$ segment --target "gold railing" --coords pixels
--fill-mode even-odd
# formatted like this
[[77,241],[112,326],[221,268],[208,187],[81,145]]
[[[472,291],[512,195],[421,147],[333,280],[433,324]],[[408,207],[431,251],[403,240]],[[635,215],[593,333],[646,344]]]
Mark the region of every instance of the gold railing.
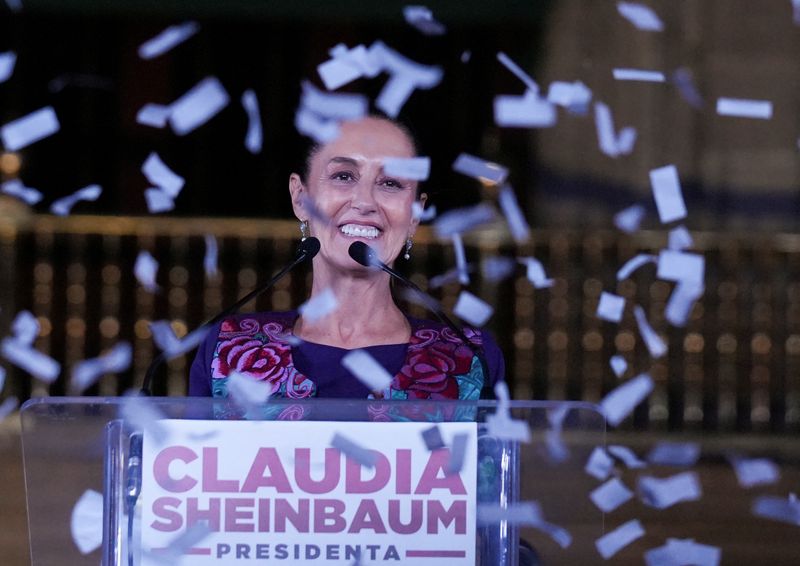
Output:
[[[497,255],[537,257],[557,283],[550,289],[534,290],[521,265],[514,276],[499,282],[485,281],[477,268],[470,289],[496,308],[489,326],[506,354],[507,377],[517,398],[598,400],[619,382],[607,363],[616,352],[626,356],[633,374],[648,370],[657,388],[626,426],[649,428],[728,430],[798,430],[800,422],[800,236],[717,233],[694,233],[696,249],[706,257],[706,293],[694,308],[687,329],[671,328],[662,315],[672,286],[656,279],[652,266],[640,269],[631,279],[617,283],[614,273],[627,259],[640,252],[655,252],[666,244],[666,234],[651,231],[629,236],[609,231],[535,231],[531,244],[518,248],[498,229],[491,227],[466,240],[468,260],[478,266],[481,258]],[[122,339],[133,343],[135,360],[128,373],[105,377],[88,393],[113,396],[140,385],[145,369],[155,354],[147,322],[167,318],[181,335],[251,290],[291,258],[299,235],[295,221],[148,217],[36,216],[19,223],[0,218],[0,334],[6,335],[15,312],[28,308],[40,319],[42,330],[35,347],[61,361],[64,367],[61,378],[51,385],[42,384],[10,366],[6,393],[22,397],[64,394],[69,369],[77,360],[95,356]],[[429,229],[419,230],[411,261],[400,265],[420,286],[454,265],[452,245],[437,242]],[[297,270],[248,308],[281,310],[296,307],[305,299],[310,279],[308,270]],[[661,360],[650,360],[629,310],[634,302],[643,305],[653,326],[669,344],[669,353]],[[135,282],[132,265],[140,250],[148,250],[160,262],[158,294],[150,294]],[[603,322],[594,315],[601,290],[615,291],[629,299],[625,317],[620,325]],[[184,395],[191,356],[173,360],[155,388],[157,394]],[[215,234],[219,243],[219,277],[205,278],[203,267],[205,233]],[[457,283],[432,291],[447,309],[453,306],[459,290]],[[408,306],[414,315],[425,316],[418,307]]]

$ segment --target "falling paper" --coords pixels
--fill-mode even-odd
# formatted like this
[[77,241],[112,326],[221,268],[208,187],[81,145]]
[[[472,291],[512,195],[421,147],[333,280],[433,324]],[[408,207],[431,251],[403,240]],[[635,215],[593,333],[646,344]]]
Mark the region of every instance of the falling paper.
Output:
[[295,116],[294,126],[300,134],[311,137],[318,143],[326,143],[336,139],[339,135],[339,126],[337,120],[328,119],[324,118],[305,108],[299,108]]
[[368,111],[369,101],[365,96],[358,94],[326,93],[319,90],[308,81],[304,81],[302,85],[302,92],[301,103],[302,107],[318,115],[329,119],[342,120],[350,120],[357,119],[366,115]]
[[425,66],[406,58],[379,41],[377,41],[371,46],[370,51],[373,57],[382,64],[383,68],[391,75],[375,102],[375,106],[390,117],[395,118],[414,89],[429,89],[438,85],[444,75],[441,68],[437,66]]
[[57,200],[53,202],[50,208],[52,213],[61,216],[65,216],[69,214],[74,205],[81,201],[95,201],[102,194],[102,188],[98,185],[94,184],[83,188],[68,196]]
[[405,21],[425,35],[441,35],[445,33],[446,29],[444,25],[434,19],[432,12],[427,8],[423,6],[406,6],[402,9]]
[[758,516],[783,522],[798,526],[800,526],[800,501],[793,499],[782,498],[771,496],[763,496],[756,498],[751,511]]
[[638,231],[646,212],[644,207],[640,205],[633,205],[615,214],[613,220],[615,226],[620,230],[628,234],[631,234]]
[[721,550],[717,547],[697,543],[692,540],[669,539],[664,546],[647,551],[644,555],[646,566],[718,566],[721,559]]
[[239,372],[233,371],[228,376],[227,386],[229,395],[235,404],[249,411],[254,409],[266,403],[274,390],[273,384],[265,381],[260,381]]
[[667,351],[667,346],[661,338],[653,329],[647,320],[644,310],[641,306],[637,305],[634,308],[634,313],[640,333],[651,356],[656,359],[662,357]]
[[547,100],[539,96],[536,92],[528,90],[523,96],[501,95],[496,96],[494,100],[494,118],[496,126],[503,127],[545,128],[555,125],[557,118],[555,105]]
[[627,279],[632,273],[644,265],[657,262],[657,258],[655,255],[647,254],[639,254],[627,261],[617,273],[617,280],[620,281]]
[[204,237],[205,244],[204,267],[205,274],[207,278],[212,278],[216,276],[218,272],[217,261],[218,263],[218,245],[215,236],[211,234],[205,234]]
[[673,290],[667,303],[665,310],[665,318],[671,324],[678,327],[686,326],[695,301],[701,297],[704,291],[703,283],[680,281]]
[[512,188],[508,184],[501,187],[498,196],[498,201],[501,209],[507,220],[510,231],[516,243],[521,244],[527,242],[530,237],[530,229],[522,211],[518,204],[516,196]]
[[209,327],[204,325],[194,330],[181,339],[176,336],[170,323],[165,320],[158,320],[150,323],[149,328],[156,344],[164,353],[168,359],[176,357],[190,351],[200,344],[208,331]]
[[248,117],[248,127],[245,139],[245,146],[250,153],[255,154],[259,154],[262,148],[263,138],[260,114],[256,94],[251,88],[242,93],[241,102]]
[[698,477],[695,472],[684,472],[663,479],[649,476],[639,476],[638,481],[638,491],[642,500],[647,505],[659,509],[664,509],[681,502],[699,500],[702,494]]
[[638,520],[631,520],[609,533],[596,540],[595,544],[598,551],[601,555],[606,560],[614,555],[626,546],[645,535],[645,532],[641,524]]
[[596,101],[594,106],[595,112],[595,122],[600,149],[604,154],[615,158],[621,155],[627,155],[632,151],[636,136],[636,130],[630,127],[623,128],[617,136],[610,109],[605,103]]
[[173,198],[168,195],[165,191],[160,188],[147,188],[144,194],[148,210],[151,214],[156,214],[173,210],[175,206]]
[[106,354],[97,358],[82,361],[75,365],[72,371],[72,375],[70,387],[73,394],[80,394],[95,383],[102,375],[109,373],[119,373],[127,370],[131,363],[132,353],[131,345],[127,342],[120,342]]
[[146,60],[152,59],[170,50],[179,44],[185,41],[199,31],[199,25],[195,22],[191,21],[180,25],[174,25],[167,28],[158,35],[147,41],[140,46],[138,50],[139,57]]
[[695,85],[691,71],[687,68],[683,67],[675,70],[672,75],[672,81],[678,89],[683,99],[694,108],[700,109],[704,106],[703,99]]
[[608,422],[612,426],[616,427],[652,392],[654,385],[652,378],[646,374],[640,374],[640,375],[620,385],[606,395],[603,399],[600,404]]
[[608,447],[608,452],[620,460],[630,469],[639,469],[644,468],[648,465],[638,458],[630,448],[619,445],[612,445]]
[[161,159],[156,152],[151,152],[140,169],[149,182],[163,190],[168,195],[173,199],[177,197],[185,184],[184,178],[173,172]]
[[6,151],[17,151],[26,147],[59,131],[60,125],[54,110],[50,105],[6,124],[0,128],[0,137]]
[[149,252],[143,251],[138,254],[134,267],[134,273],[136,278],[143,287],[149,292],[156,292],[159,288],[156,282],[156,277],[158,269],[158,263]]
[[466,254],[461,234],[455,232],[451,238],[453,243],[456,266],[456,270],[459,282],[463,285],[470,285],[469,270],[466,258]]
[[692,442],[658,442],[650,452],[647,457],[647,461],[653,465],[682,466],[689,467],[695,465],[700,455],[700,447],[698,443]]
[[420,181],[427,180],[430,170],[430,157],[424,157],[402,158],[390,157],[383,158],[383,167],[385,175],[394,176],[406,179]]
[[376,461],[376,453],[359,445],[355,442],[336,432],[329,445],[337,449],[348,458],[358,463],[363,466],[374,469]]
[[422,437],[428,450],[431,451],[445,447],[445,445],[441,435],[441,429],[435,425],[434,426],[421,432]]
[[338,306],[338,301],[333,291],[329,287],[317,295],[312,297],[299,307],[298,311],[307,321],[312,322],[320,319],[334,311]]
[[450,458],[446,470],[446,474],[457,474],[462,470],[465,460],[469,439],[469,435],[463,433],[454,435],[450,453]]
[[488,281],[495,282],[503,280],[512,275],[516,267],[516,262],[511,258],[500,256],[491,256],[481,260],[481,271],[483,278]]
[[613,469],[614,461],[602,447],[595,447],[592,452],[584,468],[585,472],[599,480],[605,480],[609,475]]
[[[428,283],[428,288],[433,289],[440,288],[451,283],[462,281],[462,274],[458,268],[454,268],[444,273],[431,278]],[[473,268],[471,264],[467,264],[466,269],[467,273],[473,272]]]
[[495,385],[494,390],[497,401],[497,408],[495,413],[487,415],[485,420],[487,427],[487,435],[500,439],[518,442],[529,443],[531,438],[530,427],[526,421],[512,419],[509,406],[510,398],[507,384],[503,381],[498,381]]
[[663,250],[659,253],[658,260],[657,278],[669,281],[677,281],[689,283],[702,284],[704,279],[705,267],[705,259],[702,255],[697,254],[671,250]]
[[526,525],[531,526],[535,526],[542,522],[542,516],[539,504],[535,502],[518,502],[505,506],[479,503],[477,507],[477,519],[478,525],[496,525],[501,522],[507,522],[513,525],[521,526]]
[[141,397],[137,391],[126,395],[120,408],[120,417],[125,420],[127,425],[132,429],[138,431],[144,431],[148,436],[148,440],[154,441],[157,445],[161,445],[168,439],[169,431],[161,422],[167,417],[159,410],[154,405],[147,397]]
[[451,238],[456,233],[465,233],[483,224],[489,223],[495,220],[496,216],[496,211],[492,206],[487,203],[481,203],[472,207],[454,209],[438,216],[434,224],[437,237],[441,239]]
[[11,329],[16,340],[20,343],[30,347],[40,332],[40,325],[37,318],[29,311],[23,310],[18,313],[12,322]]
[[500,184],[504,182],[508,175],[508,169],[498,164],[486,161],[480,158],[465,153],[461,153],[453,164],[452,169],[459,173],[476,178],[485,183]]
[[630,81],[657,82],[665,82],[666,78],[662,72],[649,70],[626,68],[614,68],[612,72],[615,80]]
[[13,73],[17,57],[15,52],[9,51],[0,54],[0,83],[7,81]]
[[201,81],[177,100],[170,105],[170,113],[168,120],[173,130],[177,135],[182,136],[187,134],[206,123],[229,104],[229,95],[216,77],[207,77]]
[[536,93],[540,91],[537,83],[503,52],[498,52],[497,57],[498,61],[502,64],[526,85],[529,91]]
[[718,98],[716,109],[718,115],[759,119],[772,119],[772,101],[728,98]]
[[591,101],[592,93],[584,83],[577,81],[570,83],[557,81],[550,84],[548,89],[547,100],[552,103],[566,108],[571,110],[580,109],[585,109]]
[[493,313],[493,308],[488,304],[467,291],[461,291],[453,311],[458,317],[472,325],[479,327],[485,325]]
[[548,278],[540,261],[532,257],[518,258],[520,263],[526,266],[526,277],[536,289],[549,288],[554,284],[554,279]]
[[46,383],[53,383],[58,377],[61,370],[61,366],[57,361],[33,348],[32,347],[13,338],[5,338],[0,343],[0,353],[11,363],[29,373],[38,379]]
[[603,291],[601,294],[597,309],[597,315],[600,319],[612,322],[620,322],[624,311],[625,301],[624,297]]
[[618,2],[617,7],[619,14],[632,23],[638,30],[647,31],[663,31],[664,27],[663,23],[655,12],[650,8],[640,3],[628,2]]
[[685,226],[681,225],[671,230],[668,235],[668,249],[678,251],[693,247],[694,243],[690,233]]
[[425,208],[423,203],[419,201],[414,201],[412,204],[412,217],[422,222],[426,222],[434,219],[437,215],[436,206],[434,205]]
[[619,355],[615,355],[610,358],[610,365],[612,369],[617,377],[621,377],[627,370],[628,365],[626,361],[623,356]]
[[679,179],[676,167],[673,164],[663,167],[651,170],[649,175],[653,194],[657,207],[660,219],[662,223],[667,223],[685,218],[687,213],[683,198]]
[[15,411],[19,404],[19,400],[15,397],[7,397],[0,405],[0,423],[11,414]]
[[35,205],[43,199],[43,196],[41,192],[35,189],[24,186],[23,182],[18,179],[11,179],[0,184],[0,192],[20,199],[29,205]]
[[88,554],[101,546],[103,541],[104,509],[102,493],[92,490],[86,490],[74,506],[71,515],[70,528],[73,540],[76,546],[82,554]]
[[342,365],[369,389],[374,392],[382,391],[391,385],[392,379],[392,375],[371,355],[365,350],[357,349],[349,352],[342,357],[341,361]]
[[566,417],[570,410],[569,404],[562,404],[555,408],[547,411],[547,419],[550,427],[545,433],[545,443],[550,459],[554,462],[560,463],[566,461],[569,456],[569,451],[564,443],[562,438],[563,424]]
[[146,563],[151,564],[154,562],[163,566],[172,566],[178,564],[186,564],[182,560],[187,554],[191,554],[191,549],[196,548],[198,544],[208,537],[212,532],[208,520],[202,520],[192,524],[183,532],[176,537],[169,541],[165,549],[161,550],[157,553],[150,552],[146,554],[147,559]]
[[148,103],[138,111],[136,121],[140,124],[158,128],[162,128],[166,126],[167,122],[172,110],[169,106]]
[[594,490],[590,494],[590,498],[597,507],[604,512],[608,513],[616,509],[623,504],[633,498],[634,494],[617,478],[612,478],[605,483]]
[[755,486],[772,484],[780,481],[780,471],[777,465],[772,460],[765,458],[756,458],[752,459],[740,458],[733,458],[731,462],[737,477],[740,486],[744,488],[749,488]]
[[318,65],[317,71],[327,90],[335,90],[363,76],[374,77],[379,73],[382,67],[374,58],[372,53],[366,49],[363,45],[359,45],[349,50],[342,43],[335,48],[331,50],[332,59]]

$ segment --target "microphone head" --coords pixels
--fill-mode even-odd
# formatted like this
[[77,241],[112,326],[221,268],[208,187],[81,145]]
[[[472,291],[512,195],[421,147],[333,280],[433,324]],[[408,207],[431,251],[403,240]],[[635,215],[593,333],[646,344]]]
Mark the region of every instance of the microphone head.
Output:
[[380,261],[378,260],[376,251],[368,245],[361,241],[355,241],[350,246],[348,250],[350,257],[363,266],[368,267],[375,267],[380,266]]
[[297,252],[298,257],[304,256],[305,260],[313,259],[320,249],[320,241],[315,237],[311,236],[303,240],[298,247]]

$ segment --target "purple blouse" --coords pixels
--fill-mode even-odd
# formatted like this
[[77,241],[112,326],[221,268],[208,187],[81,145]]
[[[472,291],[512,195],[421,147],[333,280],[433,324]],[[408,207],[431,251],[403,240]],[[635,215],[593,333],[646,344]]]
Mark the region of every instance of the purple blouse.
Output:
[[[190,371],[189,396],[227,397],[227,376],[234,371],[271,384],[274,396],[301,398],[313,396],[335,398],[367,398],[371,391],[341,364],[341,359],[349,350],[332,346],[296,340],[291,334],[297,315],[296,311],[282,312],[265,312],[234,315],[213,326],[200,346]],[[408,317],[412,329],[409,343],[363,347],[393,376],[391,385],[384,393],[384,397],[398,399],[478,399],[485,382],[492,386],[504,377],[504,363],[502,352],[488,333],[466,327],[463,332],[472,342],[483,347],[489,375],[485,377],[479,360],[448,327],[436,322]]]

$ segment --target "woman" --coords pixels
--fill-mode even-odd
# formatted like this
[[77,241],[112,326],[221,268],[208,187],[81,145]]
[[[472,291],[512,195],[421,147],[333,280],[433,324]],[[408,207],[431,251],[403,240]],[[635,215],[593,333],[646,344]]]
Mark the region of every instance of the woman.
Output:
[[[255,313],[234,315],[212,328],[200,348],[190,371],[190,395],[227,397],[227,376],[234,371],[271,384],[275,395],[293,397],[478,399],[485,384],[491,386],[504,375],[503,357],[497,345],[483,332],[466,328],[464,334],[485,353],[488,375],[484,375],[479,358],[449,328],[439,323],[407,317],[393,301],[388,273],[362,266],[351,258],[347,249],[358,239],[373,247],[382,261],[390,266],[401,253],[409,254],[418,222],[411,210],[415,199],[424,205],[426,194],[417,195],[417,182],[386,175],[383,169],[384,157],[410,158],[416,155],[415,144],[405,128],[384,118],[370,117],[342,124],[338,138],[313,149],[307,159],[304,175],[291,174],[289,186],[294,212],[300,222],[302,236],[315,235],[322,246],[313,260],[312,299],[331,289],[338,302],[336,310],[315,321],[294,311],[279,313]],[[343,356],[352,349],[365,349],[394,376],[390,387],[383,391],[372,391],[340,364]]]

